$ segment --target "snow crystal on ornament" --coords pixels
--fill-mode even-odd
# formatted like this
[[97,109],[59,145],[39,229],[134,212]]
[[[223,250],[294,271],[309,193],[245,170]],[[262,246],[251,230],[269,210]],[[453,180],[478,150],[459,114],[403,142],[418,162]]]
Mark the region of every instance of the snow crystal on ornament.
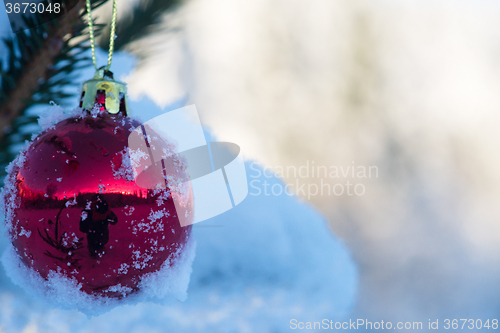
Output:
[[62,245],[65,247],[72,247],[76,249],[78,245],[79,240],[78,236],[74,233],[71,233],[71,235],[69,235],[66,233],[65,233],[62,239]]
[[65,205],[67,207],[69,207],[77,205],[77,203],[76,194],[75,196],[66,202]]
[[158,233],[164,230],[164,225],[161,220],[161,217],[168,217],[169,214],[164,207],[162,210],[154,212],[152,209],[148,217],[147,223],[143,218],[139,223],[133,225],[132,231],[136,235],[138,231],[143,232],[148,234],[151,233]]
[[22,226],[21,228],[21,232],[20,230],[19,236],[26,236],[28,239],[31,235],[31,231],[28,230],[27,232]]
[[97,104],[95,104],[93,108],[88,111],[90,111],[90,115],[95,119],[101,112],[101,107]]
[[129,152],[129,148],[125,147],[123,150],[118,153],[118,166],[111,159],[111,165],[113,172],[113,176],[117,179],[123,178],[125,180],[130,181],[134,181],[134,176],[132,167],[131,162],[131,158]]
[[156,201],[157,206],[159,207],[163,205],[166,200],[168,200],[169,195],[170,197],[170,192],[168,189],[167,191],[161,190],[156,190],[152,193],[154,193],[154,195],[158,195]]
[[131,153],[129,153],[129,156],[132,168],[135,170],[139,168],[143,163],[142,164],[142,160],[148,160],[149,158],[149,154],[145,152],[140,149],[136,149]]
[[124,214],[127,216],[131,216],[135,210],[135,207],[127,205],[125,206],[124,207]]
[[39,113],[38,123],[42,130],[44,131],[50,128],[54,128],[55,124],[59,123],[61,121],[69,118],[78,117],[82,117],[83,113],[81,108],[75,108],[71,110],[65,110],[61,107],[53,102],[52,101],[50,106]]
[[123,262],[117,272],[119,274],[127,274],[129,266],[128,264],[124,263]]
[[151,210],[149,215],[148,218],[151,222],[156,222],[157,220],[161,220],[161,218],[170,216],[166,208],[163,208],[163,209],[155,211]]
[[6,168],[7,176],[4,180],[4,186],[1,190],[0,195],[0,206],[5,213],[6,233],[7,237],[12,240],[16,239],[17,235],[12,232],[13,236],[11,236],[11,231],[16,229],[18,221],[14,219],[15,214],[15,210],[19,208],[21,204],[21,199],[18,195],[18,190],[14,174],[14,170],[23,166],[26,160],[26,146],[10,164]]

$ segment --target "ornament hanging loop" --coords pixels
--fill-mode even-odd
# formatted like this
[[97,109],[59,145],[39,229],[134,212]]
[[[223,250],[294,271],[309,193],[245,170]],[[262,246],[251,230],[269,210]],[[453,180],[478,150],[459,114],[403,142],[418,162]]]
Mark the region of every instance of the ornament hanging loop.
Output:
[[[108,57],[108,62],[106,68],[107,71],[109,71],[111,66],[112,58],[114,50],[114,43],[116,31],[117,9],[117,0],[113,0],[112,17],[110,27],[110,39]],[[94,32],[93,21],[91,11],[91,0],[86,0],[87,13],[90,39],[92,54],[92,59],[94,67],[97,71],[98,69],[96,61],[95,50],[95,37]]]
[[91,13],[91,5],[90,0],[86,0],[87,13],[89,30],[90,44],[91,42],[92,58],[93,64],[96,70],[97,70],[96,60],[95,53],[95,41],[93,25],[93,21]]
[[106,68],[108,72],[110,70],[112,58],[114,50],[114,42],[116,37],[115,32],[116,34],[116,29],[117,9],[117,0],[113,0],[112,21],[111,20],[110,37],[109,48],[108,59],[108,63]]
[[80,102],[80,106],[88,112],[95,111],[97,107],[99,112],[105,112],[112,115],[127,115],[128,104],[126,94],[126,84],[113,79],[113,74],[110,70],[114,48],[114,44],[116,29],[117,7],[117,0],[113,0],[113,4],[112,17],[110,27],[110,41],[109,46],[108,61],[107,65],[98,68],[96,63],[95,48],[95,40],[90,0],[86,0],[86,4],[88,16],[89,33],[92,52],[92,59],[96,72],[93,78],[83,83]]

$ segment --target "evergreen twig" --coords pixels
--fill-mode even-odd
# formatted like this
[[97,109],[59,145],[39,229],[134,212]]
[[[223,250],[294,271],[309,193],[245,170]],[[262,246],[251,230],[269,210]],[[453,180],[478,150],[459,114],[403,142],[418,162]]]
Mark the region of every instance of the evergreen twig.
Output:
[[[82,38],[75,42],[75,37],[80,37],[87,28],[81,16],[86,13],[83,0],[74,0],[77,4],[69,12],[59,18],[40,25],[36,25],[41,19],[37,16],[33,17],[34,28],[23,30],[2,40],[7,47],[8,53],[5,69],[0,63],[0,136],[4,136],[14,120],[23,114],[28,107],[37,103],[47,103],[53,100],[57,103],[62,103],[69,96],[63,89],[73,82],[67,76],[82,67],[89,59],[81,54],[88,48],[85,44],[88,39]],[[99,0],[94,2],[93,7],[98,7],[108,0]],[[57,82],[53,82],[55,77],[59,78]],[[98,27],[102,30],[102,26]]]

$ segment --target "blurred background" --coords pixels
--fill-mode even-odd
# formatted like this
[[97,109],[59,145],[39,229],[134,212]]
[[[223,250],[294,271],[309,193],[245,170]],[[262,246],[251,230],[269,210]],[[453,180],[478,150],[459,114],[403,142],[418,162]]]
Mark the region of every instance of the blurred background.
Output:
[[[359,274],[359,283],[354,272],[347,279],[357,285],[357,296],[350,292],[342,312],[342,318],[365,318],[372,321],[420,321],[452,319],[498,319],[500,300],[500,250],[499,203],[500,131],[500,2],[492,0],[285,0],[230,1],[226,0],[152,1],[119,0],[117,44],[126,65],[113,65],[128,85],[130,98],[138,102],[134,112],[142,113],[141,108],[171,109],[182,104],[196,104],[202,122],[217,140],[237,143],[248,160],[258,162],[258,169],[276,172],[271,181],[296,189],[305,186],[294,198],[264,193],[263,181],[250,188],[251,207],[236,218],[255,222],[249,211],[261,209],[264,217],[300,208],[320,212],[334,234],[346,245]],[[53,71],[18,95],[9,90],[4,96],[35,96],[32,102],[2,114],[4,163],[18,152],[19,143],[36,131],[36,108],[50,100],[75,106],[77,88],[68,87],[69,83],[81,84],[76,68],[65,71],[55,57]],[[362,185],[363,195],[317,193],[313,190],[349,183]],[[303,176],[286,171],[312,165],[325,167],[329,174]],[[287,331],[291,312],[284,310],[276,326],[261,326],[262,331]],[[289,215],[280,217],[281,224],[296,223],[315,230],[316,217],[301,220]],[[95,8],[99,23],[108,23],[111,10],[109,2]],[[58,75],[70,78],[62,90],[69,96],[52,94],[59,88]],[[73,56],[82,56],[82,69],[89,68],[88,51],[84,47]],[[345,287],[327,275],[320,275],[323,283]],[[107,49],[108,28],[104,25],[100,45]],[[315,296],[307,291],[298,303],[308,304]],[[371,167],[378,172],[363,177],[358,171]],[[316,258],[334,256],[326,246]],[[2,19],[4,36],[12,36],[6,21]],[[224,327],[218,331],[245,331],[240,327]],[[296,319],[313,321],[312,311]],[[268,203],[292,199],[290,206]],[[248,165],[249,180],[258,173]],[[77,36],[67,43],[87,42]],[[3,44],[2,55],[8,56],[10,49]],[[251,198],[256,187],[263,192]]]

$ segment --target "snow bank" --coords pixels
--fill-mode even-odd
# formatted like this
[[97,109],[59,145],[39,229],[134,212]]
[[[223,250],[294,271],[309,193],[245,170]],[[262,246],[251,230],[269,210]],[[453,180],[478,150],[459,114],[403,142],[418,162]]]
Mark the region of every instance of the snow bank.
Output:
[[[357,274],[355,266],[344,245],[333,236],[322,217],[306,204],[299,202],[297,198],[284,195],[276,196],[256,195],[255,191],[250,191],[249,195],[239,206],[215,218],[193,226],[193,233],[197,243],[197,254],[192,266],[192,273],[186,301],[160,305],[149,302],[124,304],[98,316],[90,318],[76,311],[51,309],[34,297],[39,291],[31,290],[27,293],[6,284],[0,285],[1,305],[7,312],[0,311],[0,326],[8,332],[29,326],[37,328],[39,332],[116,332],[284,332],[290,330],[290,319],[309,321],[328,319],[335,320],[345,316],[352,306],[356,296]],[[262,177],[249,180],[267,181],[270,185],[281,184],[280,179]],[[7,262],[8,273],[15,280],[19,278],[12,273],[17,271]],[[155,290],[147,290],[144,295],[154,301]],[[154,281],[164,280],[160,275],[149,278]],[[52,295],[52,299],[58,302],[58,295]]]

